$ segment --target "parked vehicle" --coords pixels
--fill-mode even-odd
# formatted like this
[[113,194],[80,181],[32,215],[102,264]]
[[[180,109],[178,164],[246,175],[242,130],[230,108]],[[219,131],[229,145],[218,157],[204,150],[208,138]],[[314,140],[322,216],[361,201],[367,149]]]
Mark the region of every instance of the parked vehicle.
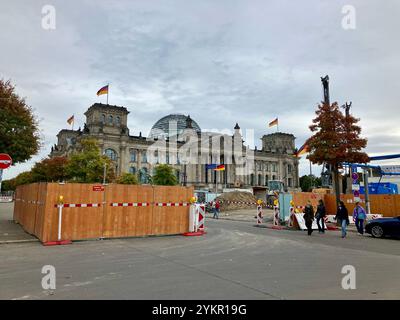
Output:
[[385,236],[400,237],[400,216],[396,217],[390,218],[382,218],[371,220],[365,227],[365,232],[370,234],[374,237],[377,238],[381,238]]

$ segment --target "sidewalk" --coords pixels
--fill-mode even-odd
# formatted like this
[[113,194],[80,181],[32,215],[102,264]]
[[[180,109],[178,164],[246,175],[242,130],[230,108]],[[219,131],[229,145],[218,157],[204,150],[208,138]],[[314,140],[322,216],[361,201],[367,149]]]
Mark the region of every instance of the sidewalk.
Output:
[[24,231],[20,225],[16,223],[12,220],[14,202],[11,203],[0,203],[0,244],[14,243],[27,242],[35,242],[39,241],[38,239],[29,234]]
[[[256,215],[257,213],[256,208],[252,208],[248,209],[242,209],[238,210],[224,211],[220,212],[219,217],[219,219],[229,220],[236,221],[251,222],[256,223]],[[272,222],[273,218],[273,210],[269,209],[263,209],[263,221],[266,222]],[[214,214],[210,213],[206,213],[206,218],[212,218]]]

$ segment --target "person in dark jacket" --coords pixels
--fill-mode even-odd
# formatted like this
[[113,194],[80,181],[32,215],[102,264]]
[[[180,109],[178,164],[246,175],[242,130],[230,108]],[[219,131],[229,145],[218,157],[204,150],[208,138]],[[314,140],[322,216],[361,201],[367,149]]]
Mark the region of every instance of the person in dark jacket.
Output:
[[314,210],[310,201],[309,200],[304,210],[304,212],[303,219],[304,217],[306,227],[307,227],[308,234],[310,237],[313,231],[312,226],[312,225],[314,218]]
[[326,209],[324,204],[322,200],[320,199],[318,203],[317,209],[316,212],[316,219],[319,232],[320,233],[325,233],[325,226],[324,219],[326,215]]
[[349,224],[349,217],[347,208],[345,206],[343,201],[340,201],[339,204],[336,216],[335,215],[335,220],[338,220],[341,225],[342,237],[343,238],[345,238],[347,234],[347,227]]

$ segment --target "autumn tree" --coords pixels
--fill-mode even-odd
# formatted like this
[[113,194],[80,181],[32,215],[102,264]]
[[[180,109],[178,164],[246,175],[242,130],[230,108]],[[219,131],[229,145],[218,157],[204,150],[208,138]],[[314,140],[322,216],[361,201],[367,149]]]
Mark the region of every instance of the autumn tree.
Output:
[[29,159],[39,151],[40,145],[39,133],[37,120],[35,118],[31,107],[27,105],[24,99],[19,97],[15,92],[15,88],[10,81],[4,81],[0,79],[0,152],[9,154],[12,158],[14,164],[23,162]]
[[369,162],[369,158],[367,154],[360,151],[367,146],[367,139],[362,138],[360,137],[361,131],[361,127],[357,125],[360,119],[353,116],[350,112],[350,108],[351,104],[349,105],[346,104],[346,111],[344,116],[343,125],[343,143],[346,148],[346,161],[349,163],[365,163]]
[[33,180],[36,182],[45,181],[50,182],[65,181],[70,177],[67,173],[68,158],[64,157],[53,157],[51,158],[47,158],[41,161],[36,163],[33,167],[31,171]]
[[104,173],[104,168],[106,165],[106,181],[109,182],[114,180],[115,177],[113,161],[105,155],[101,155],[99,146],[95,139],[82,139],[80,142],[80,148],[70,156],[66,169],[66,173],[73,181],[86,183],[101,182],[103,181]]
[[309,129],[314,133],[312,137],[308,139],[307,143],[309,151],[308,159],[312,162],[321,165],[324,163],[331,165],[337,203],[340,199],[339,188],[339,170],[344,162],[354,163],[359,162],[363,163],[368,162],[368,157],[365,153],[360,151],[366,146],[366,140],[359,137],[362,129],[355,124],[359,121],[346,113],[346,116],[341,112],[337,103],[329,104],[323,103],[318,106],[316,113],[317,115]]

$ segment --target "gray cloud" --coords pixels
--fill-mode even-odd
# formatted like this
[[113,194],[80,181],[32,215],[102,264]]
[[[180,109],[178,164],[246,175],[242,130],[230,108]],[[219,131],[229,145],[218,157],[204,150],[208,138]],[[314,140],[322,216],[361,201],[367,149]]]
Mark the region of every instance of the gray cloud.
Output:
[[[372,154],[395,153],[400,143],[397,89],[400,85],[398,53],[400,49],[398,37],[400,3],[396,0],[382,2],[376,0],[350,1],[357,11],[357,29],[347,31],[341,28],[342,8],[348,1],[309,1],[305,2],[281,1],[133,1],[22,1],[3,2],[0,14],[0,27],[5,31],[0,34],[0,76],[13,81],[17,86],[17,90],[35,109],[40,120],[44,143],[41,154],[25,164],[16,166],[5,173],[6,179],[28,168],[35,161],[48,154],[51,144],[55,143],[58,130],[67,127],[66,120],[73,112],[77,119],[76,127],[84,123],[83,112],[94,102],[104,101],[104,97],[96,97],[95,93],[103,84],[110,83],[110,103],[125,106],[130,110],[129,123],[131,134],[148,133],[152,125],[165,114],[178,112],[189,114],[204,128],[232,128],[237,121],[244,128],[255,129],[256,141],[264,134],[272,131],[266,124],[277,116],[280,120],[280,130],[294,133],[299,147],[310,134],[308,127],[313,117],[316,105],[323,97],[319,77],[326,74],[330,75],[332,100],[340,102],[353,101],[353,111],[361,120],[364,135],[369,139],[368,152]],[[53,4],[57,11],[57,30],[47,32],[41,28],[41,7],[46,4]],[[308,161],[301,160],[301,173],[308,173]]]

